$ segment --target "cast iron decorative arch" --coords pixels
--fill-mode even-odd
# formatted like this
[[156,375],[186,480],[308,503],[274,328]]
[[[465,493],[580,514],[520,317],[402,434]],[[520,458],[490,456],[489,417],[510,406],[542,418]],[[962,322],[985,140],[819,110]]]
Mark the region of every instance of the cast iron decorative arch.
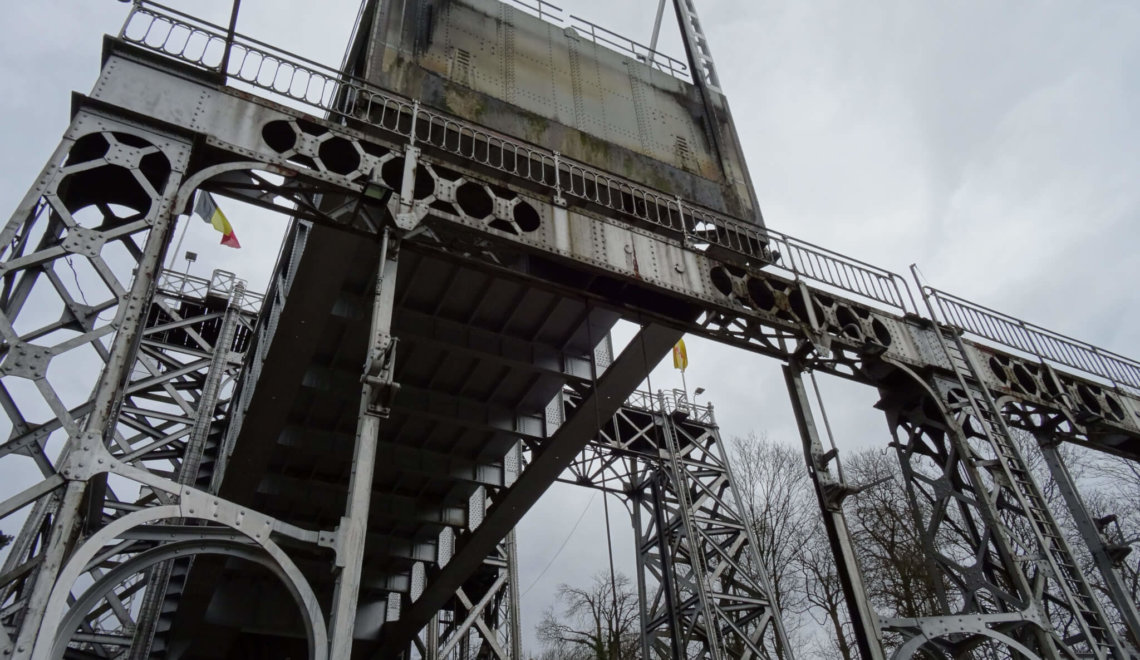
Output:
[[[130,530],[145,524],[167,519],[186,518],[217,521],[200,514],[184,505],[165,505],[133,512],[111,523],[94,534],[76,550],[61,571],[49,598],[32,656],[33,660],[48,660],[63,652],[57,634],[67,629],[61,627],[66,620],[64,612],[72,586],[98,552],[110,541]],[[268,531],[262,526],[255,532],[222,521],[227,527],[249,538],[269,558],[261,557],[276,566],[275,573],[281,576],[292,594],[303,603],[302,614],[309,627],[310,653],[311,660],[327,660],[328,638],[323,613],[310,586],[298,568],[277,544],[268,538]],[[161,552],[151,556],[144,553],[131,560],[147,566],[165,558]],[[87,591],[110,586],[99,581]],[[76,613],[74,608],[68,617]],[[141,564],[136,570],[146,567]],[[145,555],[147,559],[139,561]]]
[[274,559],[261,549],[246,543],[232,539],[196,539],[171,542],[141,553],[107,573],[87,589],[72,605],[59,627],[51,655],[52,660],[62,660],[71,634],[81,623],[88,610],[126,578],[167,560],[190,555],[221,555],[245,560],[265,567],[285,584],[298,607],[305,622],[310,658],[321,658],[325,656],[323,638],[317,628],[324,626],[320,618],[312,618],[320,615],[319,608],[313,611],[314,595],[306,584],[296,585],[287,573]]

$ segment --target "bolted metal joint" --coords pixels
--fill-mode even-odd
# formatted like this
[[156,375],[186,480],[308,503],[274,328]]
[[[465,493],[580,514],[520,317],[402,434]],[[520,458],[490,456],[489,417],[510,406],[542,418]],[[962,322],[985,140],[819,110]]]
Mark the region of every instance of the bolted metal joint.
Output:
[[104,446],[100,434],[93,431],[85,431],[74,437],[75,443],[62,462],[59,472],[67,481],[86,481],[98,474],[108,472],[114,460]]

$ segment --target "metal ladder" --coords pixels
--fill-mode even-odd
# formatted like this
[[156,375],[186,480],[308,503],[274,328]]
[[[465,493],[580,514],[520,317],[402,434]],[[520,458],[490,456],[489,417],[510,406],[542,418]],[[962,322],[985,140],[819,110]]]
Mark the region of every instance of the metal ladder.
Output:
[[997,456],[997,467],[1007,480],[1030,526],[1039,548],[1090,648],[1097,658],[1128,657],[1075,560],[1072,552],[1048,506],[1040,489],[1032,477],[994,398],[979,375],[980,371],[963,343],[961,333],[936,327],[935,331],[965,396],[958,408],[964,409],[976,423]]

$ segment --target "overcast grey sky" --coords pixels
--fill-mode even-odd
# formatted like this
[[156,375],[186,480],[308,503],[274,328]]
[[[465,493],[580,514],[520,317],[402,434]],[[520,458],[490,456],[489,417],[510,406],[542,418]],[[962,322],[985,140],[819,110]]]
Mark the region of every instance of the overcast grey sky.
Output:
[[[1140,4],[1130,1],[987,1],[854,3],[842,1],[699,0],[701,13],[769,226],[903,274],[914,261],[934,286],[1127,355],[1134,354],[1140,326],[1135,300],[1140,185]],[[0,161],[0,207],[13,210],[67,126],[70,91],[88,91],[98,71],[101,34],[116,31],[128,7],[112,0],[8,2],[2,11],[8,30],[0,45],[0,118],[5,155]],[[726,437],[760,430],[790,442],[794,431],[777,363],[690,339],[689,385],[706,387]],[[245,0],[239,30],[328,64],[338,64],[357,4],[356,0],[313,3]],[[245,250],[215,247],[216,235],[192,224],[187,246],[202,253],[196,273],[219,267],[239,271],[259,289],[274,258],[282,222],[269,214],[229,213]],[[600,498],[596,500],[556,564],[528,592],[523,609],[526,639],[559,582],[580,582],[605,565]],[[521,587],[532,585],[591,495],[567,487],[544,499],[520,527]],[[870,390],[829,380],[822,383],[841,446],[885,446],[887,430]],[[647,42],[656,0],[561,0],[566,10]],[[230,2],[171,0],[174,6],[225,21]],[[666,367],[653,373],[653,388],[680,386],[676,373]],[[619,546],[619,565],[632,572],[627,536]]]

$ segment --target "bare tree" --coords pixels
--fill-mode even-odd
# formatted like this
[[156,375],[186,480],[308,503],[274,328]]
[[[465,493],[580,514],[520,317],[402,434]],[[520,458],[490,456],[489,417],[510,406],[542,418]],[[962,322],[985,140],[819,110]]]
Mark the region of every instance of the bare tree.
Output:
[[[846,600],[801,450],[797,447],[771,441],[764,435],[733,439],[731,456],[737,488],[743,498],[747,522],[755,529],[762,569],[767,573],[774,592],[773,596],[798,655],[851,660],[858,656],[846,605]],[[845,512],[871,600],[876,608],[893,616],[911,617],[934,613],[938,609],[937,580],[928,570],[921,536],[914,522],[897,458],[871,449],[853,453],[844,460],[848,482],[863,489],[845,502]]]
[[596,574],[588,587],[575,587],[565,584],[560,585],[558,599],[562,606],[562,616],[558,615],[553,607],[549,608],[537,628],[538,637],[548,647],[542,657],[546,660],[632,660],[638,656],[639,638],[639,612],[637,596],[626,576],[619,573],[612,583],[608,572]]
[[[1055,448],[1093,518],[1098,521],[1100,534],[1116,556],[1116,569],[1135,603],[1140,597],[1140,554],[1134,546],[1140,541],[1140,512],[1135,505],[1140,499],[1140,463],[1106,454],[1084,446],[1063,442]],[[1023,455],[1076,559],[1110,621],[1123,637],[1138,645],[1128,630],[1085,540],[1045,461],[1033,434],[1014,428],[1014,435]],[[1027,531],[1016,525],[1011,527],[1012,533],[1025,535]]]
[[[1060,446],[1064,461],[1079,489],[1082,499],[1097,523],[1102,538],[1109,547],[1116,569],[1133,603],[1140,602],[1140,511],[1135,504],[1140,501],[1140,463],[1090,450],[1076,445],[1064,444]],[[1074,521],[1061,504],[1054,509],[1062,512],[1058,518],[1090,584],[1100,599],[1106,613],[1122,636],[1134,645],[1140,646],[1140,640],[1131,634],[1124,622]],[[1052,484],[1047,474],[1042,480]]]
[[745,438],[734,438],[731,443],[731,457],[736,488],[742,499],[746,521],[753,528],[758,544],[757,553],[771,584],[774,605],[784,616],[785,626],[793,644],[806,624],[805,615],[810,604],[802,584],[802,552],[812,536],[821,534],[818,511],[812,486],[807,474],[802,453],[793,446],[772,441],[764,434],[751,434]]
[[764,434],[732,440],[731,455],[736,487],[743,500],[745,518],[755,531],[760,560],[772,586],[774,603],[781,614],[791,645],[796,648],[798,657],[821,657],[851,660],[857,656],[842,588],[828,538],[824,529],[816,496],[799,447],[772,441]]
[[[858,656],[842,587],[800,448],[771,441],[765,435],[753,435],[731,441],[731,460],[746,519],[755,531],[762,570],[768,575],[776,601],[799,657],[852,660]],[[845,479],[855,492],[844,501],[844,511],[871,604],[877,612],[889,617],[919,617],[941,613],[943,596],[952,603],[962,595],[928,561],[929,542],[937,552],[954,556],[956,539],[950,534],[926,540],[916,520],[928,517],[930,512],[913,512],[912,506],[924,506],[921,498],[911,501],[896,455],[870,449],[843,455]],[[1059,449],[1090,510],[1102,522],[1105,539],[1121,547],[1118,567],[1134,599],[1140,598],[1140,520],[1140,463],[1093,453],[1066,444]],[[1092,560],[1036,446],[1036,440],[1026,434],[1014,434],[1045,497],[1094,587],[1107,603],[1107,595]],[[1010,520],[1011,534],[1023,534],[1016,520]],[[883,640],[888,647],[898,641],[889,635]]]
[[[1115,516],[1111,529],[1106,530],[1110,541],[1131,549],[1121,556],[1119,567],[1134,602],[1140,602],[1140,509],[1137,505],[1140,500],[1140,462],[1116,457],[1106,457],[1101,468],[1103,476],[1110,480],[1111,484],[1099,490],[1095,500],[1089,504],[1102,517],[1110,515]],[[1139,647],[1140,640],[1133,640]]]
[[797,565],[800,572],[802,588],[810,605],[809,614],[822,632],[830,629],[831,634],[818,635],[811,643],[812,655],[822,658],[832,658],[844,660],[855,660],[858,656],[854,632],[850,624],[844,591],[832,553],[832,548],[820,523],[804,547]]
[[870,599],[879,611],[898,617],[915,617],[939,613],[939,577],[929,570],[922,532],[916,524],[906,492],[899,464],[894,455],[868,449],[851,454],[844,462],[847,481],[861,490],[845,502],[845,509]]

